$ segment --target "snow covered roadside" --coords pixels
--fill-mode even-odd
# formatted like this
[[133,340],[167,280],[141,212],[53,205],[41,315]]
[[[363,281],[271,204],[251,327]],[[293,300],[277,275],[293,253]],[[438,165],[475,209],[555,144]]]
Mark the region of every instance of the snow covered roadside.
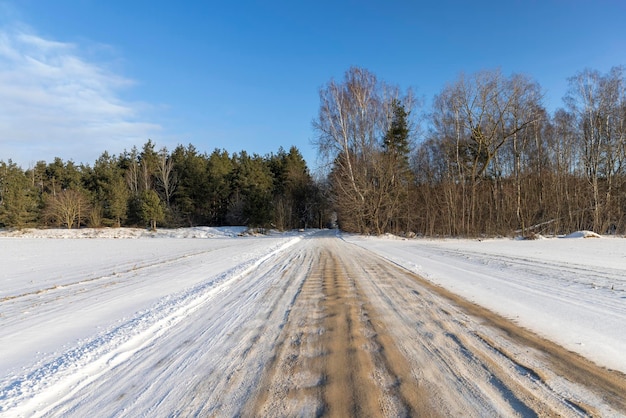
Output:
[[209,227],[194,227],[192,228],[160,229],[155,231],[139,228],[99,228],[63,229],[34,229],[12,230],[0,230],[0,237],[23,238],[47,238],[66,239],[89,238],[115,238],[126,239],[149,238],[230,238],[242,235],[246,233],[247,227],[221,227],[217,228]]
[[618,238],[582,239],[586,234],[579,233],[566,238],[554,238],[530,241],[503,239],[474,240],[454,239],[431,240],[427,239],[402,240],[385,237],[380,238],[344,235],[345,240],[373,251],[392,261],[469,300],[492,310],[545,337],[606,367],[626,373],[626,357],[623,352],[626,345],[626,239]]
[[[306,389],[302,411],[314,411],[325,402],[320,390],[330,391],[343,406],[346,398],[333,385],[359,368],[345,359],[330,360],[327,350],[353,343],[359,353],[348,358],[359,363],[367,385],[375,364],[391,366],[389,378],[379,380],[361,399],[388,395],[398,369],[409,370],[399,359],[404,355],[418,374],[412,377],[432,382],[426,398],[437,397],[436,409],[465,411],[465,403],[480,416],[553,410],[603,411],[624,410],[622,383],[603,380],[610,373],[602,371],[593,384],[610,394],[612,401],[568,382],[586,382],[588,369],[581,374],[557,374],[580,362],[547,345],[545,350],[518,343],[482,325],[491,316],[477,309],[471,319],[426,288],[412,276],[364,250],[336,239],[332,230],[309,236],[305,233],[207,239],[142,238],[138,239],[80,239],[0,238],[0,261],[9,273],[0,272],[0,307],[0,417],[87,416],[94,413],[114,416],[238,416],[265,405],[260,391],[265,382],[276,379],[278,391],[269,408],[289,406],[292,389]],[[582,272],[597,272],[601,266],[568,265],[571,249],[540,251],[534,257],[520,253],[521,242],[504,240],[476,242],[466,241],[408,241],[347,237],[349,241],[371,246],[422,273],[445,272],[464,278],[479,297],[503,294],[526,310],[538,298],[563,308],[572,305],[592,310],[579,287],[588,285],[588,277],[575,282]],[[606,267],[593,283],[613,286],[612,292],[623,292],[623,271],[618,260],[616,267]],[[362,327],[346,341],[346,329],[359,322]],[[615,310],[605,303],[599,311],[606,318]],[[324,367],[331,367],[336,378],[325,379]],[[385,338],[369,323],[391,331]],[[294,369],[293,354],[302,355],[299,368]],[[549,357],[556,360],[557,368],[544,364]],[[533,300],[514,300],[514,292]],[[384,361],[395,346],[402,350]],[[283,363],[272,363],[284,352]],[[530,390],[535,401],[525,400]],[[614,270],[617,281],[606,274]]]
[[[217,296],[230,289],[234,282],[268,258],[299,241],[302,234],[276,234],[271,236],[221,239],[170,239],[178,233],[170,231],[164,238],[123,240],[107,238],[54,240],[24,237],[20,238],[0,238],[0,263],[3,267],[0,278],[0,412],[29,415],[34,411],[32,405],[51,403],[49,397],[58,393],[78,390],[146,345]],[[70,238],[82,232],[61,232],[55,238]]]

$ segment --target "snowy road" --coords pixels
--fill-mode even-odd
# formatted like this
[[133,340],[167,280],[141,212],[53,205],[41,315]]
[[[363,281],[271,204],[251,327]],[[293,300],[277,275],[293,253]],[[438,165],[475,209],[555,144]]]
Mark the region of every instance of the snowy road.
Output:
[[626,259],[626,238],[612,237],[583,239],[579,238],[554,238],[532,241],[505,239],[474,240],[454,239],[431,240],[427,239],[407,240],[346,236],[347,240],[377,253],[474,303],[486,307],[547,338],[606,367],[626,373]]
[[[140,246],[136,240],[64,240],[59,246],[63,254],[31,255],[23,249],[46,244],[42,241],[0,240],[4,256],[31,258],[1,274],[3,286],[0,295],[0,416],[89,416],[96,411],[105,416],[343,416],[358,415],[385,416],[421,415],[430,416],[592,415],[615,416],[626,413],[626,381],[620,373],[610,372],[428,282],[365,249],[338,238],[330,231],[312,235],[214,240],[143,240]],[[66,266],[51,270],[52,260],[74,255]],[[101,257],[92,256],[96,248]]]

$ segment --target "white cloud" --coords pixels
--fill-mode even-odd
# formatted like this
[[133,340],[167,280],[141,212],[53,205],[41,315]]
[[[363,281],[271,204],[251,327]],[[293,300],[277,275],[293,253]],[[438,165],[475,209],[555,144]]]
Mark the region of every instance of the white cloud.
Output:
[[102,64],[88,60],[81,55],[80,46],[43,38],[23,30],[0,29],[0,161],[11,159],[25,168],[39,160],[51,161],[56,156],[77,162],[92,163],[105,149],[111,153],[118,153],[135,145],[142,144],[161,130],[159,125],[142,120],[141,110],[144,105],[127,101],[121,98],[122,91],[134,85],[132,81],[109,70]]

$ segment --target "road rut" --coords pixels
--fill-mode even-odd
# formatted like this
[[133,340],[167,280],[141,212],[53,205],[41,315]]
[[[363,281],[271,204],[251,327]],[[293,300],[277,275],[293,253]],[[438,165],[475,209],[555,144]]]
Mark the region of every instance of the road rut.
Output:
[[470,303],[367,251],[329,236],[313,239],[309,245],[316,261],[305,278],[300,292],[289,312],[289,318],[276,342],[275,351],[266,368],[255,395],[244,407],[244,415],[259,416],[375,416],[576,416],[619,415],[625,412],[626,381],[623,375],[597,367],[590,362],[528,332],[484,309]]
[[[320,417],[555,416],[563,417],[626,416],[626,376],[603,368],[544,339],[487,310],[469,302],[360,247],[344,241],[332,231],[300,236],[249,265],[244,263],[215,278],[204,271],[213,254],[192,256],[185,262],[150,271],[156,285],[165,286],[169,280],[208,274],[209,278],[182,293],[176,293],[109,330],[54,357],[50,361],[9,379],[0,390],[0,416],[86,416],[96,411],[112,416]],[[144,276],[127,276],[127,285],[147,284]],[[63,296],[76,297],[72,288],[54,290]],[[17,303],[17,298],[3,303]]]

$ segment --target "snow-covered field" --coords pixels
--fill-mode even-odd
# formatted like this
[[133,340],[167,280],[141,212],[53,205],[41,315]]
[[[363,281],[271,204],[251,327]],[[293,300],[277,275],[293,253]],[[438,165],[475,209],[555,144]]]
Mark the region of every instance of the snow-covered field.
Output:
[[[245,292],[249,288],[235,285],[237,281],[266,258],[301,239],[301,235],[289,234],[237,237],[244,229],[195,228],[151,233],[141,230],[60,230],[13,232],[0,234],[0,415],[6,410],[10,416],[29,416],[37,411],[37,405],[50,403],[47,397],[83,386],[99,375],[100,371],[111,367],[169,329],[204,304],[229,292]],[[240,306],[239,316],[254,315],[259,305]],[[227,321],[217,318],[217,333],[229,332]],[[75,376],[76,369],[85,369],[85,375]]]
[[567,236],[534,240],[493,239],[479,240],[455,239],[420,239],[406,240],[392,237],[382,238],[347,236],[348,241],[369,249],[449,290],[471,301],[488,308],[545,337],[606,367],[626,373],[626,238],[602,237],[582,231]]
[[[108,407],[108,415],[146,413],[157,404],[164,410],[174,411],[177,391],[211,386],[211,375],[228,375],[230,384],[259,374],[271,352],[270,339],[280,332],[303,278],[288,283],[280,280],[285,271],[301,267],[298,253],[288,250],[310,233],[271,234],[267,236],[239,236],[244,229],[192,228],[151,233],[141,230],[63,230],[0,232],[0,416],[29,416],[72,412],[76,416],[95,407]],[[485,306],[605,367],[626,372],[626,238],[581,238],[574,237],[524,241],[506,239],[474,240],[410,240],[343,235],[345,240],[375,252],[476,303]],[[147,386],[132,410],[117,410],[114,401],[126,391],[162,372],[167,369],[168,388]],[[111,371],[118,390],[80,396],[70,412],[57,405],[59,399],[74,395]],[[178,381],[177,373],[193,364],[192,357],[213,356],[214,369],[181,373],[187,381]],[[118,367],[145,347],[157,347],[137,361],[150,365]],[[238,399],[220,400],[221,409],[237,403]],[[244,371],[239,364],[245,357],[251,365]],[[242,279],[254,270],[254,281]],[[255,355],[250,357],[250,341],[254,342]],[[286,314],[272,307],[285,305]],[[204,389],[202,403],[209,397]]]

